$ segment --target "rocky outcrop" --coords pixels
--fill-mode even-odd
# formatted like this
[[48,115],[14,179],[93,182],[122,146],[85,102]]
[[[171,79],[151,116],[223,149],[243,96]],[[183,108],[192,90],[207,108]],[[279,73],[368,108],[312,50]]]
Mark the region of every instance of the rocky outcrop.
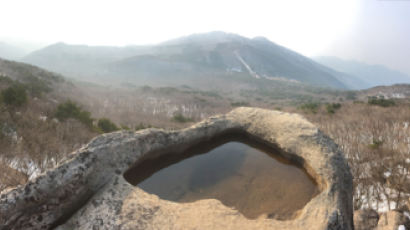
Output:
[[380,215],[380,217],[376,230],[403,230],[410,229],[410,221],[406,216],[401,213],[397,211],[390,211]]
[[[47,229],[51,228],[64,229],[293,229],[353,229],[352,198],[352,178],[344,156],[333,142],[313,125],[299,115],[253,108],[238,108],[227,114],[210,118],[186,129],[175,131],[168,131],[157,129],[149,129],[136,132],[118,132],[102,135],[92,140],[89,144],[73,153],[57,167],[25,185],[0,195],[0,229]],[[131,185],[123,177],[124,172],[137,162],[167,154],[177,154],[196,144],[221,134],[241,132],[280,150],[283,156],[302,165],[317,182],[321,192],[308,203],[294,219],[283,221],[262,217],[251,220],[246,218],[236,210],[225,206],[217,200],[201,200],[190,203],[177,203],[160,199],[156,196]]]
[[370,209],[366,209],[364,210],[358,210],[354,212],[354,222],[355,230],[406,230],[410,229],[410,219],[408,216],[408,212],[398,211],[394,210],[378,214],[376,210]]
[[358,210],[354,212],[354,222],[355,230],[372,230],[376,228],[378,224],[379,219],[379,215],[375,210],[371,209],[367,209],[363,210]]

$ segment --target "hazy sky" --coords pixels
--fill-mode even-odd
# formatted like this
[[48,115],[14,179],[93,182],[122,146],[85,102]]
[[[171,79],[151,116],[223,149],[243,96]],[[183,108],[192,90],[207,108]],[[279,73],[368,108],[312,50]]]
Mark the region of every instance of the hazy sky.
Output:
[[1,11],[0,16],[0,40],[10,41],[10,39],[48,44],[60,41],[76,44],[109,45],[152,44],[189,34],[219,30],[235,33],[249,37],[264,36],[275,42],[308,56],[330,55],[361,60],[366,62],[383,64],[410,73],[410,0],[274,0],[251,0],[247,1],[235,0],[208,0],[204,1],[186,0],[145,0],[27,0],[0,0]]
[[360,60],[374,64],[383,64],[406,73],[410,75],[410,0],[374,0],[376,1],[367,0],[361,2],[358,14],[349,32],[339,37],[329,46],[323,52],[324,55],[332,55],[347,58]]

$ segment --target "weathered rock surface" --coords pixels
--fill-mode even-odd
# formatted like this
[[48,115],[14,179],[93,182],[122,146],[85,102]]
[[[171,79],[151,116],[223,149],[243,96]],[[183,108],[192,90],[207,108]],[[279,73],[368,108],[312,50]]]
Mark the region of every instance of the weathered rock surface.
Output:
[[[52,228],[63,229],[293,229],[341,229],[348,230],[353,229],[352,186],[352,178],[344,156],[333,142],[313,125],[299,115],[253,108],[238,108],[227,114],[210,118],[189,128],[177,131],[166,131],[158,129],[151,129],[135,132],[119,132],[98,136],[86,146],[73,153],[56,168],[22,186],[1,195],[0,204],[0,229],[47,229]],[[282,155],[301,164],[317,182],[322,192],[313,198],[299,213],[297,217],[291,220],[283,221],[262,217],[252,220],[246,218],[237,211],[225,206],[217,200],[202,200],[190,203],[178,203],[162,200],[157,197],[129,184],[122,176],[124,172],[137,162],[147,157],[155,157],[166,154],[179,153],[195,144],[220,134],[230,132],[244,132],[254,138],[281,149]]]
[[399,229],[399,226],[402,226],[400,230],[403,229],[410,229],[410,222],[408,218],[404,215],[401,213],[397,211],[390,211],[380,215],[380,217],[376,230],[395,230]]
[[372,230],[376,228],[378,224],[379,219],[379,215],[375,210],[371,209],[368,209],[364,210],[359,210],[354,212],[354,222],[355,230]]

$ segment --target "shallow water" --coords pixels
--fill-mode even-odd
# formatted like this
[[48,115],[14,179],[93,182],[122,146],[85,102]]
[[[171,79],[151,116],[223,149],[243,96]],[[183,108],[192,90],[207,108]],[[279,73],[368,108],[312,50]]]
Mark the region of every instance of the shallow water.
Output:
[[[225,205],[237,209],[246,217],[252,219],[262,215],[272,218],[281,219],[289,219],[293,218],[297,210],[301,209],[319,192],[316,183],[304,170],[275,153],[274,150],[260,144],[241,138],[223,138],[211,143],[203,143],[189,150],[178,157],[153,159],[144,161],[126,173],[125,177],[128,181],[146,191],[157,195],[162,199],[180,202],[191,202],[203,199],[218,199]],[[192,157],[180,159],[191,155]],[[169,154],[175,156],[178,154]]]

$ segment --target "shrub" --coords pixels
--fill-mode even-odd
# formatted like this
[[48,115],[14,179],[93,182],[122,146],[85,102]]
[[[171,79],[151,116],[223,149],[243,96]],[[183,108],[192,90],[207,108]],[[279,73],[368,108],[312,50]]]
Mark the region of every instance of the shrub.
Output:
[[305,111],[313,113],[317,113],[317,112],[319,108],[320,104],[315,102],[309,102],[311,103],[307,103],[300,106],[299,108]]
[[24,85],[17,83],[14,84],[1,92],[2,100],[6,105],[13,106],[20,106],[24,105],[27,101],[27,94]]
[[126,125],[122,124],[121,127],[121,129],[125,130],[129,130],[127,131],[132,130]]
[[58,105],[57,109],[55,113],[55,117],[60,121],[64,121],[69,118],[77,119],[78,120],[89,127],[92,127],[93,123],[93,118],[91,118],[91,113],[87,111],[82,110],[76,103],[71,101],[68,101],[59,105]]
[[44,93],[47,93],[51,91],[52,89],[49,84],[49,83],[34,76],[30,75],[26,75],[24,78],[25,85],[30,94],[34,96],[39,97]]
[[346,94],[346,99],[349,100],[356,100],[357,96],[356,92],[352,91],[348,91]]
[[369,145],[369,148],[374,149],[378,149],[383,143],[383,141],[379,140],[373,139],[372,143]]
[[245,106],[249,106],[251,105],[247,102],[243,101],[239,102],[232,102],[231,105],[233,107],[240,107]]
[[147,85],[145,85],[141,87],[142,91],[145,92],[152,91],[153,89],[153,88]]
[[95,120],[91,117],[91,113],[90,112],[81,110],[77,118],[77,120],[78,120],[84,124],[91,128],[93,125],[93,120]]
[[219,93],[214,91],[200,91],[199,94],[203,96],[211,97],[219,99],[223,98],[221,97],[223,96],[219,95]]
[[330,114],[334,114],[336,110],[340,109],[341,108],[341,104],[339,103],[333,103],[329,104],[326,104],[326,111]]
[[77,118],[81,112],[81,108],[75,103],[71,101],[67,101],[67,102],[58,105],[55,115],[60,121],[63,121],[69,118]]
[[97,125],[99,129],[105,133],[116,131],[119,129],[112,121],[107,118],[101,118],[100,120],[99,118]]
[[194,119],[190,118],[184,116],[180,113],[176,113],[176,115],[175,113],[172,119],[174,121],[182,123],[188,122],[192,122],[193,120]]
[[387,99],[374,97],[369,97],[368,100],[368,104],[373,105],[375,105],[383,107],[388,107],[396,105],[395,101],[391,99]]
[[5,75],[1,75],[0,73],[0,83],[11,84],[14,82],[11,78]]
[[353,101],[353,104],[364,104],[365,102],[357,100]]
[[149,124],[143,124],[142,122],[140,123],[137,125],[136,125],[134,129],[137,131],[140,130],[154,127]]

